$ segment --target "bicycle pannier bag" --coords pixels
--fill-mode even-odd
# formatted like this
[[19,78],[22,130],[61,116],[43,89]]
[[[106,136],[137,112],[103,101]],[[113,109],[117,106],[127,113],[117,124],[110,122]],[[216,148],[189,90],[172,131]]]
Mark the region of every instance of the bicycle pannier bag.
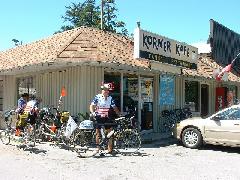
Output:
[[79,126],[80,129],[94,129],[93,125],[93,121],[89,120],[85,120],[81,122]]

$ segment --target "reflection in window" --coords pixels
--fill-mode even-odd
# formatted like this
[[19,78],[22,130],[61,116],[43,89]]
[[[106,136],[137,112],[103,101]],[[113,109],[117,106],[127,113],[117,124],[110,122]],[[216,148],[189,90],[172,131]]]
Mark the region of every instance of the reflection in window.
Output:
[[227,116],[227,119],[232,120],[240,120],[240,109],[238,108],[233,108],[235,109],[231,109],[231,110]]
[[32,77],[24,77],[22,78],[18,78],[17,81],[17,97],[20,98],[20,96],[24,93],[29,93],[30,96],[36,95],[36,89],[34,85],[34,78]]
[[138,79],[136,75],[128,74],[124,74],[123,81],[123,111],[127,112],[128,110],[133,111],[136,107],[137,109],[138,95]]
[[219,116],[221,120],[240,120],[240,108],[233,108],[229,109],[216,115],[218,118]]

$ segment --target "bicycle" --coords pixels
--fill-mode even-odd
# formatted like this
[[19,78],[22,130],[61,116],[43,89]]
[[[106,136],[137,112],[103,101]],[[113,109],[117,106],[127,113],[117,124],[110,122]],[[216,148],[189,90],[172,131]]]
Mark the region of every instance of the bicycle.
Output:
[[174,124],[179,122],[185,119],[193,117],[192,116],[192,114],[189,108],[184,108],[182,109],[165,110],[162,111],[162,117],[164,120],[163,127],[163,131],[166,132],[171,132],[174,125]]
[[6,129],[2,131],[1,132],[0,137],[2,142],[6,145],[10,144],[11,140],[17,141],[21,143],[26,146],[35,146],[36,139],[35,138],[35,124],[33,123],[31,123],[30,119],[31,117],[27,114],[26,118],[22,121],[24,121],[24,125],[22,126],[22,130],[20,131],[19,136],[15,136],[16,130],[12,125],[13,116],[15,115],[15,110],[9,110],[4,113],[4,118],[6,125]]
[[[41,141],[54,141],[58,144],[62,143],[65,145],[69,144],[68,143],[67,140],[64,135],[68,117],[69,119],[69,112],[61,112],[57,109],[59,108],[50,107],[46,107],[41,109],[39,115],[39,119],[37,122],[37,130],[36,128],[37,139]],[[55,110],[56,112],[54,113],[51,111]]]
[[[113,146],[117,153],[135,153],[140,149],[141,143],[141,138],[139,133],[138,132],[137,128],[133,128],[133,127],[130,122],[134,119],[132,118],[121,117],[116,119],[114,120],[116,121],[109,123],[100,124],[95,122],[95,126],[93,121],[88,120],[89,128],[86,128],[80,124],[80,129],[79,127],[78,133],[75,134],[74,139],[75,149],[80,156],[81,157],[90,157],[94,156],[98,154],[100,155],[105,154],[105,149],[107,148],[109,140],[113,138]],[[95,131],[96,133],[96,126],[100,127],[100,143],[96,145],[95,135],[96,137]],[[108,133],[107,134],[104,127],[108,126],[112,127],[112,130]]]
[[0,132],[0,137],[3,144],[8,145],[10,142],[12,136],[13,138],[13,136],[15,132],[15,128],[12,127],[12,123],[13,117],[11,117],[15,114],[15,110],[8,110],[4,112],[4,120],[6,125],[6,129],[1,131]]

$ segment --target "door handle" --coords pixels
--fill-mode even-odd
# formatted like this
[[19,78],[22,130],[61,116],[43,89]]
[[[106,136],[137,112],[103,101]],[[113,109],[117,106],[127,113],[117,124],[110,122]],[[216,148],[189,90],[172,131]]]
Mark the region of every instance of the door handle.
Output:
[[240,125],[240,124],[233,124],[236,125]]

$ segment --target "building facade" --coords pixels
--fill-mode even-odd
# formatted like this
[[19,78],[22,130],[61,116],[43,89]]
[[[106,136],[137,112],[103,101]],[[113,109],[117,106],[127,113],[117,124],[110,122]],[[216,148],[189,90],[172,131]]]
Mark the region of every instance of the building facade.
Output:
[[[102,82],[110,82],[114,85],[114,89],[111,94],[115,100],[117,105],[122,112],[126,113],[131,109],[136,110],[141,130],[145,132],[163,132],[163,125],[165,120],[161,114],[163,110],[182,108],[186,106],[190,107],[194,115],[199,116],[207,116],[227,105],[228,92],[232,92],[233,98],[239,98],[240,78],[230,72],[226,80],[218,82],[214,77],[214,69],[223,67],[218,65],[207,55],[202,55],[193,60],[180,61],[176,58],[167,56],[167,54],[156,57],[152,54],[155,59],[149,59],[150,55],[142,54],[146,57],[134,57],[134,42],[130,39],[119,35],[106,32],[92,28],[81,27],[65,32],[56,34],[48,38],[29,44],[20,46],[0,53],[0,59],[1,63],[0,68],[0,112],[16,107],[17,100],[23,92],[27,92],[36,96],[40,96],[43,100],[41,106],[57,106],[62,86],[66,88],[67,94],[63,99],[62,110],[68,110],[73,115],[81,113],[89,112],[89,106],[94,95],[100,92],[100,86]],[[179,47],[179,53],[184,54],[189,53],[186,48]],[[169,52],[169,44],[165,40],[165,50]],[[0,127],[4,128],[4,122],[2,118],[0,121]],[[223,97],[222,102],[219,104],[218,95]]]

